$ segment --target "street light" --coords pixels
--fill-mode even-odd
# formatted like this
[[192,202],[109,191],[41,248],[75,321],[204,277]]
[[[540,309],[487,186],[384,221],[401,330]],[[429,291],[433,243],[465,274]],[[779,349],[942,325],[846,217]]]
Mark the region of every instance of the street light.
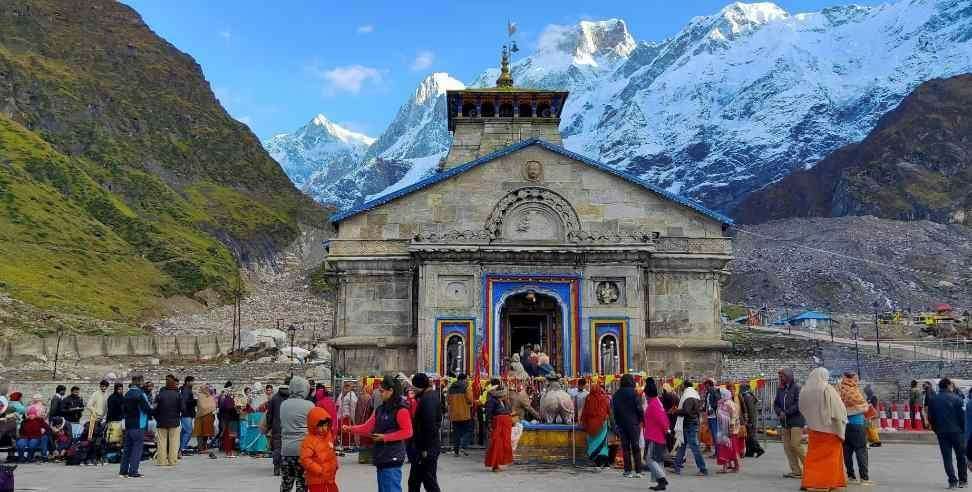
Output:
[[875,337],[876,343],[876,351],[879,356],[880,354],[880,340],[878,320],[878,307],[879,305],[877,301],[874,301],[872,305],[873,309],[874,317]]
[[290,373],[293,377],[294,365],[294,351],[295,339],[297,328],[295,324],[291,323],[288,327],[287,330],[290,336],[291,354],[291,362]]

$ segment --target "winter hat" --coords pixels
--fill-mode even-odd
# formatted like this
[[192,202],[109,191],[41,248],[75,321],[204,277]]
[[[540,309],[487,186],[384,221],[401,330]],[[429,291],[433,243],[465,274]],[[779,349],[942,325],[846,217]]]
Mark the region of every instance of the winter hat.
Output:
[[10,401],[20,401],[22,397],[22,393],[20,392],[12,392],[9,397]]
[[429,380],[428,376],[424,373],[419,372],[415,374],[412,378],[412,383],[415,387],[420,389],[424,389],[429,387]]
[[233,385],[232,381],[227,381],[224,385],[224,389],[232,387]]
[[32,397],[32,401],[40,402],[43,401],[43,396],[39,393],[35,393]]

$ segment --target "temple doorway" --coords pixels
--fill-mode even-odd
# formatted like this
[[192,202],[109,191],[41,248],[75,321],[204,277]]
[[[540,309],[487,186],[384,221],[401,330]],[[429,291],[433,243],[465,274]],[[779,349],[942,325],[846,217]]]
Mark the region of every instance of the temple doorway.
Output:
[[550,357],[550,362],[557,373],[563,374],[564,368],[563,354],[562,309],[557,300],[551,296],[532,291],[528,291],[508,297],[500,312],[500,346],[502,350],[502,370],[509,370],[509,358],[514,353],[520,353],[525,346],[539,345],[542,351]]

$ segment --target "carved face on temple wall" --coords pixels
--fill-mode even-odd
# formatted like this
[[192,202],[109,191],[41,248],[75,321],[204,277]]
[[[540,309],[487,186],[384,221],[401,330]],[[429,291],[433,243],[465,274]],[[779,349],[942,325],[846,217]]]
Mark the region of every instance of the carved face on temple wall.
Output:
[[543,175],[543,171],[542,164],[537,161],[528,161],[525,165],[525,178],[529,181],[537,182],[541,180]]

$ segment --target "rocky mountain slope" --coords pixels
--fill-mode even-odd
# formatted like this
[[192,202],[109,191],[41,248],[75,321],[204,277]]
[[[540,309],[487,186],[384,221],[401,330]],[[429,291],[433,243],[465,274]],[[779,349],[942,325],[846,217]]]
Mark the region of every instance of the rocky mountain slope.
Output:
[[779,308],[789,306],[791,310],[802,306],[823,308],[830,302],[830,310],[843,313],[870,313],[872,302],[878,302],[882,311],[896,305],[901,308],[924,309],[941,302],[964,308],[972,297],[972,229],[959,225],[949,225],[926,221],[897,221],[866,216],[829,218],[794,218],[738,227],[735,234],[734,251],[736,259],[731,263],[731,276],[723,291],[724,300],[732,303]]
[[924,82],[895,109],[884,116],[873,131],[862,142],[849,145],[833,153],[809,170],[799,171],[745,198],[733,215],[742,222],[755,223],[784,217],[866,215],[905,220],[928,219],[936,222],[972,224],[972,118],[972,74]]
[[[771,3],[733,3],[713,15],[692,18],[680,32],[665,41],[635,42],[623,20],[584,22],[574,26],[551,26],[540,38],[536,52],[513,62],[513,78],[519,86],[571,90],[560,127],[567,147],[722,210],[728,210],[747,194],[787,175],[794,170],[808,168],[838,148],[863,139],[883,116],[924,80],[972,72],[972,12],[966,0],[898,0],[884,5],[832,7],[819,12],[791,14]],[[369,173],[362,170],[362,176],[314,195],[319,201],[346,204],[381,189],[363,177]],[[411,164],[385,167],[382,179],[406,176]],[[495,69],[486,70],[471,86],[493,85]],[[337,194],[347,186],[370,187],[364,192]],[[435,135],[443,149],[449,144],[447,133]],[[423,173],[409,173],[402,185],[418,178]],[[418,136],[402,134],[405,142]]]
[[[223,302],[238,277],[238,264],[271,259],[299,235],[299,221],[325,226],[323,211],[294,187],[247,127],[231,118],[220,105],[194,60],[153,33],[134,10],[115,1],[7,0],[0,9],[0,292],[37,308],[131,324],[166,311],[166,298],[213,304]],[[8,318],[0,311],[0,324]]]

